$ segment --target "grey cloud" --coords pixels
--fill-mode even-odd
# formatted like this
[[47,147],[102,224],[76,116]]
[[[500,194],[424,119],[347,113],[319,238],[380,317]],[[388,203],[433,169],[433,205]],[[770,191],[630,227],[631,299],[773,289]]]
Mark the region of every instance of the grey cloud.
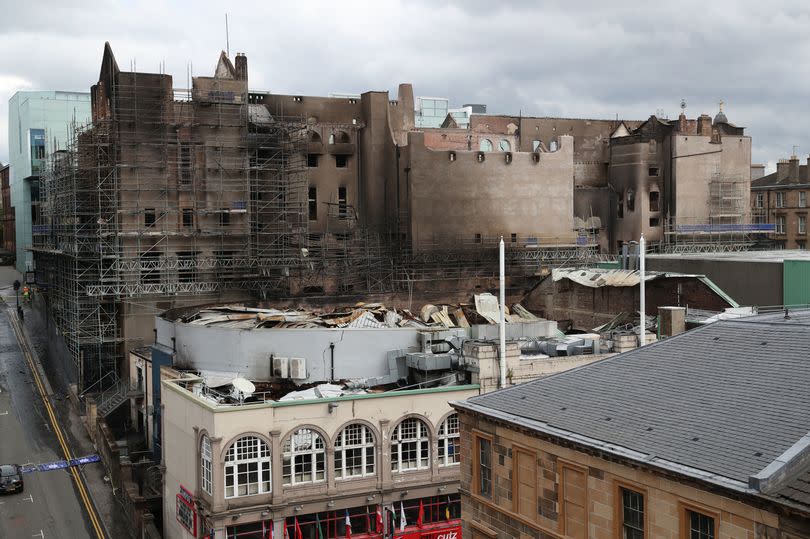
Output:
[[[612,118],[644,119],[660,108],[674,118],[682,98],[687,98],[689,115],[716,112],[718,99],[725,99],[730,121],[746,126],[753,137],[754,161],[771,162],[788,154],[795,143],[803,153],[810,152],[810,139],[803,128],[810,119],[804,105],[810,86],[810,31],[810,5],[800,1],[766,2],[694,1],[642,3],[625,1],[439,1],[257,3],[231,12],[231,52],[247,52],[253,88],[319,95],[334,91],[394,90],[398,82],[413,82],[416,95],[446,95],[452,103],[483,102],[494,112]],[[11,23],[0,28],[0,53],[5,58],[0,78],[20,78],[39,89],[87,90],[97,77],[103,42],[110,39],[122,69],[136,61],[139,70],[156,71],[163,60],[177,87],[184,86],[189,63],[196,74],[211,73],[219,50],[225,47],[223,3],[204,0],[195,3],[136,0],[46,1],[28,5],[10,4],[4,12],[12,14]],[[10,88],[0,88],[0,120],[5,125]],[[0,132],[0,160],[7,160],[6,128]]]

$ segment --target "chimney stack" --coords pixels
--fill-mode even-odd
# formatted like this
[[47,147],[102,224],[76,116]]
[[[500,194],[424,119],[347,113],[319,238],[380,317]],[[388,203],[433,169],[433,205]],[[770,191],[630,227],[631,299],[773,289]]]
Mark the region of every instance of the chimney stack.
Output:
[[248,76],[247,56],[243,53],[236,53],[235,64],[236,78],[239,80],[247,80]]
[[789,179],[789,161],[785,159],[779,159],[777,163],[777,181],[780,182]]
[[701,114],[697,120],[697,135],[711,136],[712,132],[712,119],[709,115],[705,114]]
[[789,183],[799,183],[799,159],[795,154],[791,156],[789,163]]

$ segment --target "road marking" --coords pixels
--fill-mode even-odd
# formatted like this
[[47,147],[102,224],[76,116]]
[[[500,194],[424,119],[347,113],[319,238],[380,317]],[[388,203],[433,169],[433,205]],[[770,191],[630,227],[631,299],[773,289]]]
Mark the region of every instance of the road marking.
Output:
[[[11,324],[21,350],[32,374],[41,399],[46,409],[52,426],[67,461],[73,458],[72,452],[67,444],[47,395],[45,388],[33,360],[33,356],[18,321],[14,315],[7,310],[7,316]],[[70,471],[97,537],[101,539],[106,539],[102,525],[80,475],[76,467],[70,467]]]
[[8,415],[9,412],[7,411],[3,411],[5,412],[0,413],[0,416],[3,416]]
[[27,498],[23,498],[23,500],[25,500],[29,501],[33,504],[34,502],[33,497],[30,493],[29,496]]
[[35,534],[31,536],[34,537],[42,537],[40,538],[44,539],[44,533],[42,529],[41,529],[39,534]]

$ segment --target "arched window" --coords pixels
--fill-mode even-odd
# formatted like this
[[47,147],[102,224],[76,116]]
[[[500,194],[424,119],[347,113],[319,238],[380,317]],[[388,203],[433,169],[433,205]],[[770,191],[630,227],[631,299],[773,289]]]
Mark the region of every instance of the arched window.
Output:
[[511,151],[511,146],[508,140],[502,138],[499,142],[499,147],[501,152],[507,152]]
[[438,452],[439,466],[448,466],[460,463],[459,422],[458,415],[454,413],[445,419],[440,426],[438,434]]
[[408,418],[401,422],[395,429],[392,435],[391,450],[391,469],[395,472],[401,472],[428,468],[430,463],[430,449],[429,430],[423,421],[415,418]]
[[335,136],[334,134],[330,134],[328,140],[328,144],[335,144]]
[[491,140],[487,139],[481,139],[479,145],[479,150],[485,152],[491,152],[493,148],[493,146]]
[[268,493],[271,491],[271,453],[268,444],[256,436],[243,436],[235,441],[227,452],[225,460],[225,498],[230,498]]
[[317,432],[307,428],[303,428],[294,432],[285,442],[283,450],[283,481],[285,485],[319,482],[325,480],[325,447],[323,439]]
[[309,131],[308,136],[309,134],[309,142],[315,143],[319,143],[321,142],[321,138],[319,134],[317,132],[313,131]]
[[362,424],[357,423],[349,425],[342,430],[335,441],[335,478],[351,478],[375,475],[375,448],[374,435],[370,428]]
[[203,435],[201,441],[200,453],[201,473],[201,486],[203,491],[212,496],[212,468],[213,464],[211,443],[210,439],[207,435]]
[[338,143],[350,143],[351,141],[350,136],[344,131],[338,131],[335,136]]

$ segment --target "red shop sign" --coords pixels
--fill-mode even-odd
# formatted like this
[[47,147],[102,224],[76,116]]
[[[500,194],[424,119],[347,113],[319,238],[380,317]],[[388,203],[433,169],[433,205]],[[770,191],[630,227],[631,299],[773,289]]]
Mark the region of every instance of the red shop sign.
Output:
[[401,535],[396,535],[397,539],[462,539],[462,531],[460,525],[452,525],[454,526],[445,527],[438,529],[407,531]]

